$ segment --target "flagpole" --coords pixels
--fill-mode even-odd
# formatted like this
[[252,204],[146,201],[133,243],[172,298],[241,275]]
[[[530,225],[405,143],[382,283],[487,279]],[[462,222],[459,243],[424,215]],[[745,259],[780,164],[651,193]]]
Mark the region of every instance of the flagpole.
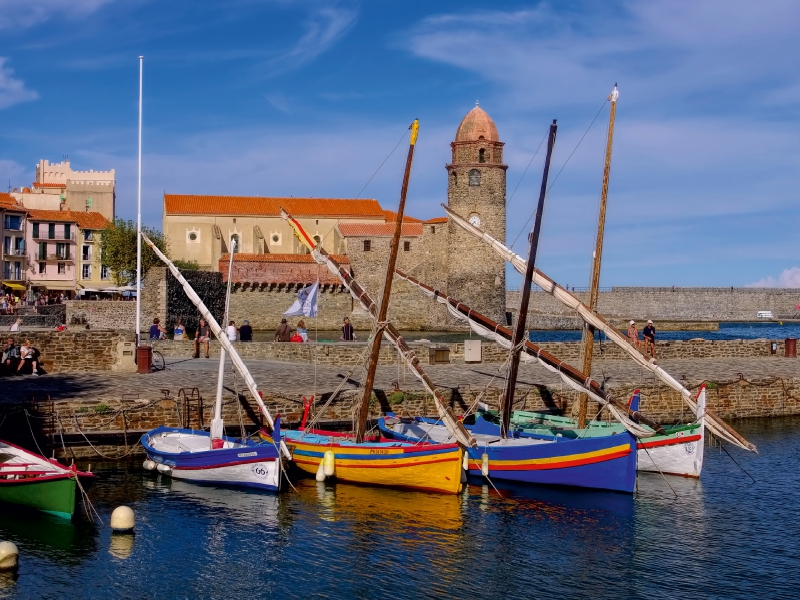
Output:
[[139,99],[138,122],[138,177],[137,200],[137,257],[136,286],[137,290],[136,305],[136,327],[135,334],[137,348],[140,340],[141,304],[141,255],[142,251],[141,244],[141,192],[142,170],[142,102],[143,72],[143,56],[139,56]]

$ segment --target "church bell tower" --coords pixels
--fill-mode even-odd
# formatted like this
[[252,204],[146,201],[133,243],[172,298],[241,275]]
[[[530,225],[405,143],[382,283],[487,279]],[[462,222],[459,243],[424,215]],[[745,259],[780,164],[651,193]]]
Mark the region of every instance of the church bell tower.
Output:
[[[486,112],[477,105],[461,121],[452,144],[452,163],[446,166],[448,173],[448,207],[504,244],[506,239],[506,175],[507,165],[503,164],[503,144],[500,140],[496,125]],[[505,324],[506,294],[505,261],[485,244],[450,221],[449,226],[448,294],[501,324]]]

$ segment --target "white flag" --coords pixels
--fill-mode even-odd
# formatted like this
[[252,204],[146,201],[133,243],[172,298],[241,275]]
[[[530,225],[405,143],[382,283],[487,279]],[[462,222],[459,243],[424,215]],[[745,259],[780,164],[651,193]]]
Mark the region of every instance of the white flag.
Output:
[[282,314],[285,317],[303,316],[310,317],[316,317],[318,308],[318,299],[319,281],[311,286],[301,289],[298,293],[298,298],[288,310]]

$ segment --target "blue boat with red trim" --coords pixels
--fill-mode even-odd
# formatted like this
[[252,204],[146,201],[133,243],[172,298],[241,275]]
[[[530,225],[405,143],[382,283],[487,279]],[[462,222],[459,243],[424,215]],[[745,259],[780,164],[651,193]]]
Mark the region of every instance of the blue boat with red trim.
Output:
[[[637,456],[637,439],[626,431],[613,435],[595,438],[573,439],[555,436],[528,434],[522,436],[514,434],[504,438],[500,436],[498,427],[479,416],[469,430],[478,442],[478,447],[466,449],[469,475],[524,483],[563,486],[633,493],[636,482]],[[440,443],[452,442],[448,429],[429,418],[401,419],[387,417],[379,420],[378,426],[385,436],[394,439],[412,442],[426,441]]]

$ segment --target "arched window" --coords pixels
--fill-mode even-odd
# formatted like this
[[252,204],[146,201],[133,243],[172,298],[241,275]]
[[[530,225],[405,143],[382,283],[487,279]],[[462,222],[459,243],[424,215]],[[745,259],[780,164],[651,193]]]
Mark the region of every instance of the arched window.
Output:
[[479,151],[478,162],[480,163],[484,163],[485,161],[485,150],[484,148],[480,148]]
[[452,181],[453,185],[457,185],[458,180],[456,171],[454,169],[451,173]]
[[235,234],[231,236],[231,248],[233,248],[234,253],[237,253],[241,251],[240,243],[240,239],[238,234]]
[[479,186],[481,181],[481,172],[477,169],[473,169],[469,171],[469,186]]
[[313,238],[315,242],[316,246],[317,245],[321,244],[321,238],[319,235],[315,235]]

